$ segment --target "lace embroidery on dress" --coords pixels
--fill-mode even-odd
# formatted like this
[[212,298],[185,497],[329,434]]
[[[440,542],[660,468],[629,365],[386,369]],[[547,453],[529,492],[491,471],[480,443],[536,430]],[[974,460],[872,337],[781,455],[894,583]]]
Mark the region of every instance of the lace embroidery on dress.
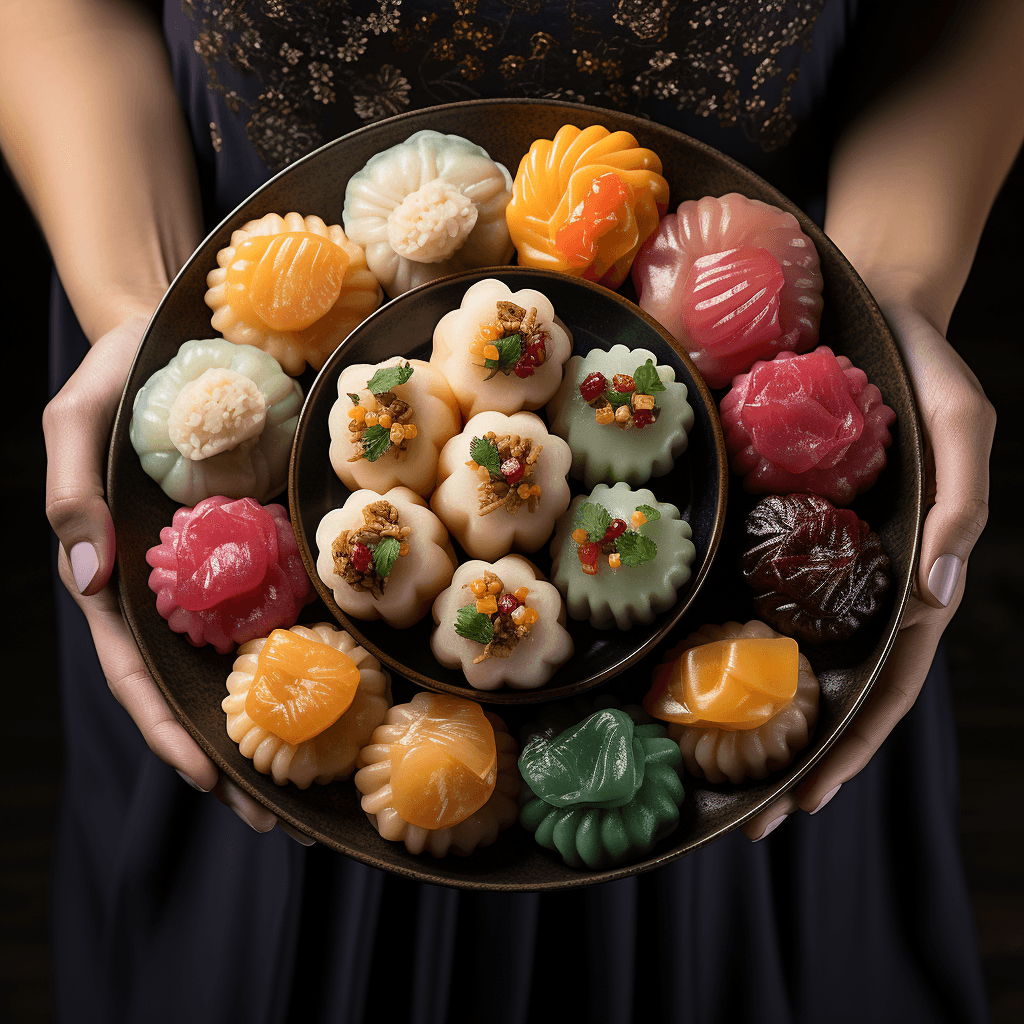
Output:
[[[210,88],[221,94],[230,113],[246,117],[246,133],[267,168],[277,171],[340,133],[410,108],[486,96],[522,96],[584,102],[646,115],[652,101],[668,102],[678,111],[715,119],[724,127],[738,127],[766,152],[785,144],[796,128],[789,108],[803,53],[810,50],[814,26],[826,0],[763,0],[706,2],[702,0],[447,0],[431,3],[414,0],[180,0],[194,27],[193,46],[207,68]],[[246,83],[246,96],[231,85],[233,81]],[[212,137],[220,143],[220,131],[211,125]]]

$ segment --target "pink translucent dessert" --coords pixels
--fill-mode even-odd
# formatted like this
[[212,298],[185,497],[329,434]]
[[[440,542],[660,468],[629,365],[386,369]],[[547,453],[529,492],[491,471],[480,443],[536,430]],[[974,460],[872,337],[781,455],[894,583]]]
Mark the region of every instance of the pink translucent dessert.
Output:
[[844,356],[835,356],[829,348],[822,345],[809,354],[781,353],[770,361],[758,361],[747,374],[738,376],[719,407],[732,471],[744,476],[744,488],[753,493],[812,493],[826,498],[839,506],[848,505],[856,495],[871,487],[886,464],[886,450],[893,442],[888,428],[896,419],[894,411],[883,403],[880,391]]
[[685,348],[710,388],[726,387],[734,375],[748,370],[757,359],[769,359],[781,351],[806,352],[817,343],[822,306],[822,277],[815,247],[792,214],[732,192],[719,198],[708,197],[682,203],[675,214],[666,215],[638,253],[631,270],[641,307],[661,323]]
[[313,596],[286,510],[276,503],[264,507],[250,497],[237,500],[215,495],[198,503],[194,508],[180,508],[174,514],[172,525],[161,530],[161,543],[147,552],[147,562],[153,567],[148,586],[157,593],[157,610],[175,632],[186,633],[193,646],[211,644],[222,654],[254,638],[267,636],[274,628],[288,628],[296,622],[301,609]]

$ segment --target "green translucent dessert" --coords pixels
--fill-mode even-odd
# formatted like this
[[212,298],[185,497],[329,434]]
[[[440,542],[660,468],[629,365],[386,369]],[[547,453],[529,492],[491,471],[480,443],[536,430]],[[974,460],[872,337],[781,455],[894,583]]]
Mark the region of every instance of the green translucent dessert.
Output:
[[551,431],[568,441],[573,457],[570,475],[592,488],[596,483],[621,481],[636,486],[669,473],[686,448],[694,420],[686,385],[676,381],[673,367],[658,364],[652,351],[615,344],[609,351],[594,349],[584,357],[574,356],[568,360],[560,387],[546,408]]
[[683,761],[677,744],[637,706],[619,707],[613,697],[601,697],[591,705],[581,701],[548,707],[539,721],[525,730],[519,768],[526,787],[520,821],[541,846],[559,853],[570,867],[600,869],[640,858],[677,827],[684,791],[680,776]]
[[558,522],[551,546],[552,566],[551,581],[563,595],[570,618],[589,621],[595,628],[627,630],[637,624],[648,624],[675,604],[677,591],[689,581],[696,553],[689,524],[681,518],[677,506],[657,501],[652,491],[644,488],[633,490],[623,482],[611,487],[599,483],[588,496],[578,496]]

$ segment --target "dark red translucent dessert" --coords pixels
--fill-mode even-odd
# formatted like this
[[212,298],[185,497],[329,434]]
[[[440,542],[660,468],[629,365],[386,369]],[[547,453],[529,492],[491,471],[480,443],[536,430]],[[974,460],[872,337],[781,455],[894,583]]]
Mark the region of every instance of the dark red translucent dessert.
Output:
[[147,562],[153,567],[148,586],[157,593],[157,609],[174,632],[185,633],[193,645],[211,644],[222,654],[247,641],[267,635],[276,628],[287,628],[295,624],[302,608],[313,596],[290,521],[284,508],[274,503],[265,507],[249,497],[237,500],[215,495],[198,503],[194,508],[180,508],[174,514],[172,525],[161,530],[161,543],[147,552]]
[[895,412],[884,404],[878,388],[844,356],[835,356],[829,347],[823,346],[803,355],[785,351],[770,361],[755,362],[749,373],[738,375],[719,407],[732,471],[744,476],[744,488],[750,492],[785,494],[807,492],[821,495],[841,507],[849,504],[855,496],[871,487],[886,464],[886,450],[893,442],[888,428],[895,420]]
[[835,508],[829,501],[815,494],[772,495],[760,501],[746,518],[746,532],[754,544],[740,558],[743,578],[755,591],[754,603],[758,616],[779,631],[802,642],[815,644],[849,639],[878,612],[890,583],[890,563],[879,538],[852,510]]

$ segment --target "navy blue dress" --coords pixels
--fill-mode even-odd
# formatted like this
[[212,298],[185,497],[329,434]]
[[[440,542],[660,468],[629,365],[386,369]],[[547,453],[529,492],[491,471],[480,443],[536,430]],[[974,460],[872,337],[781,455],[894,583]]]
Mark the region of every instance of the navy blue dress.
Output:
[[[59,1021],[344,1024],[366,1020],[537,1022],[567,1017],[596,1022],[982,1022],[987,1012],[957,841],[957,760],[947,672],[938,660],[916,704],[865,769],[818,815],[798,814],[756,846],[738,831],[657,872],[566,894],[476,894],[417,884],[366,867],[322,847],[303,848],[278,830],[258,836],[215,799],[195,793],[149,751],[130,719],[108,693],[82,616],[58,584],[66,775],[60,815],[53,902],[57,1008]],[[178,92],[190,123],[210,226],[274,173],[336,135],[403,110],[481,96],[551,96],[639,113],[702,138],[757,170],[821,222],[833,77],[856,12],[856,0],[749,3],[691,0],[482,0],[289,3],[284,0],[185,0],[166,4],[164,23]],[[85,352],[85,342],[58,282],[54,284],[51,388],[61,387]]]

